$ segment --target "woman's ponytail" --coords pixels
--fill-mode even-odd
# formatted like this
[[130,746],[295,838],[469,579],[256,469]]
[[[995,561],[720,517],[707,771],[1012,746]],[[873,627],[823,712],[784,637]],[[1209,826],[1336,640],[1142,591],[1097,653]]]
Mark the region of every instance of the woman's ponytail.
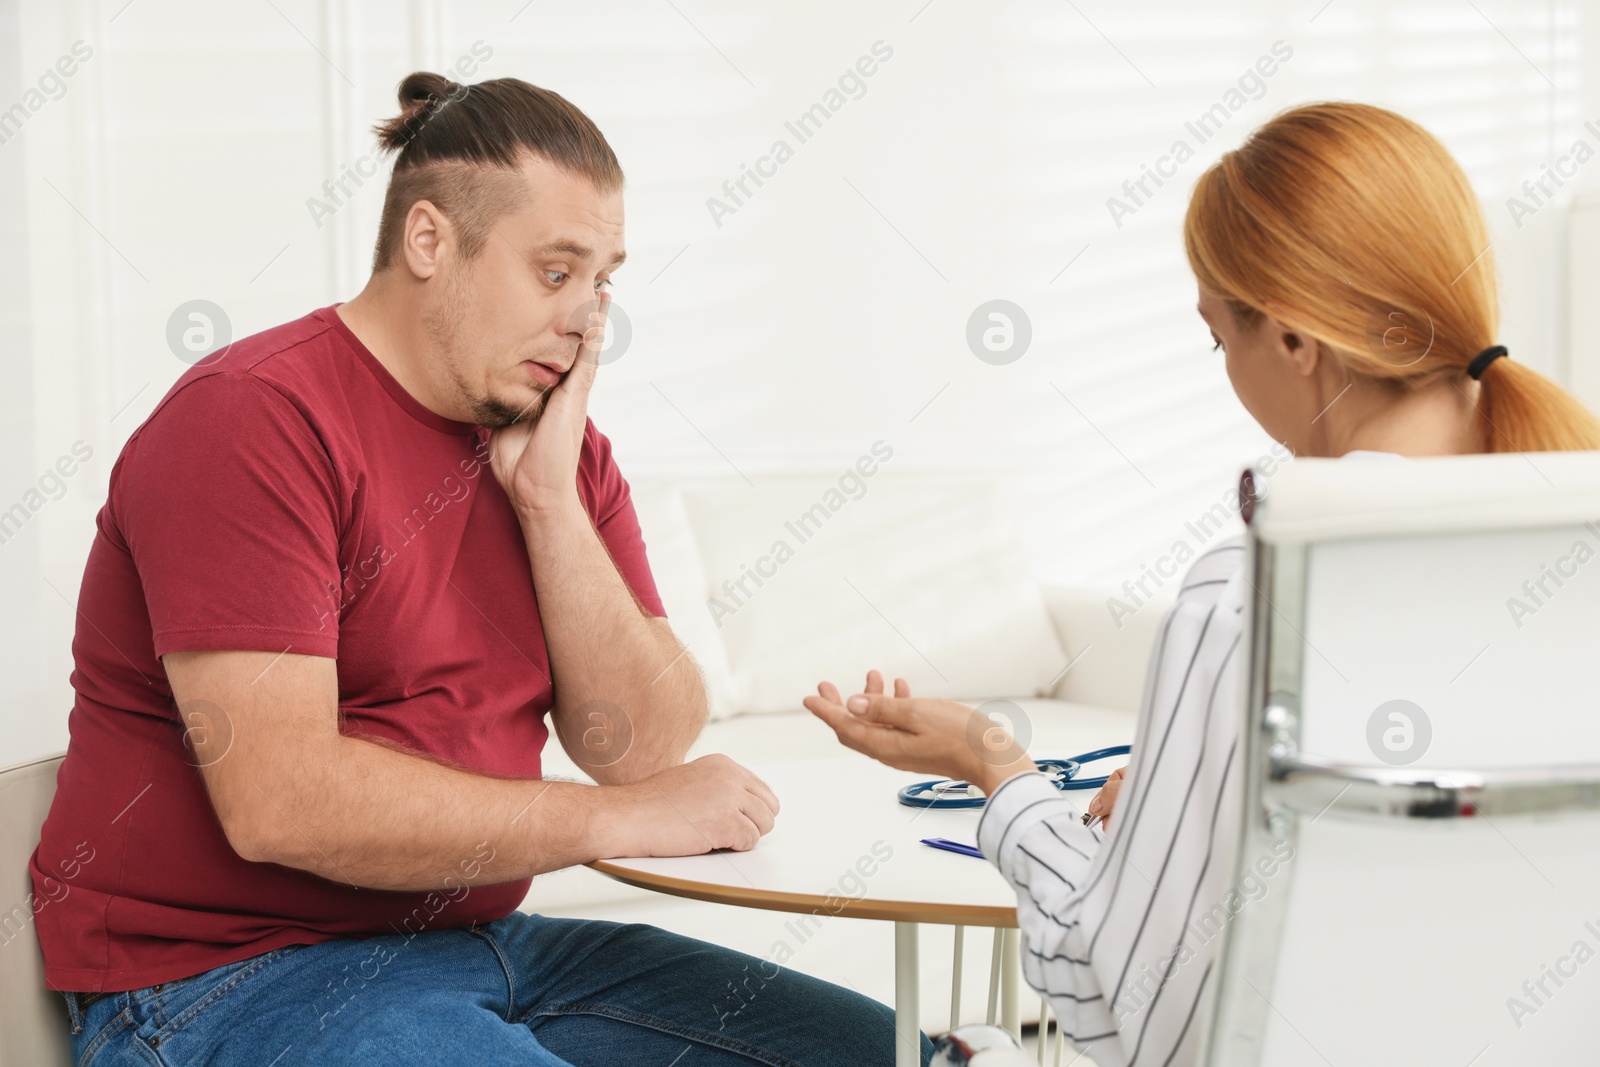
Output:
[[1200,176],[1189,205],[1184,234],[1189,262],[1201,287],[1225,299],[1244,323],[1266,314],[1322,343],[1352,376],[1398,388],[1421,388],[1445,380],[1470,396],[1473,370],[1480,372],[1478,402],[1484,451],[1600,450],[1600,421],[1558,385],[1512,358],[1486,356],[1500,339],[1494,267],[1481,205],[1462,169],[1439,141],[1416,123],[1385,109],[1350,102],[1300,106],[1276,116]]

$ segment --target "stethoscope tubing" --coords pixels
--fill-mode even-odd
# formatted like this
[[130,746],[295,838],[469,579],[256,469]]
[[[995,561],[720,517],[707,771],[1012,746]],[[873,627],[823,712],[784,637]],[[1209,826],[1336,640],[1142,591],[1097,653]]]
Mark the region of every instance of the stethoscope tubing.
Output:
[[[1117,745],[1089,751],[1068,759],[1039,759],[1035,761],[1040,770],[1049,773],[1053,784],[1060,790],[1098,789],[1105,785],[1110,776],[1078,777],[1082,765],[1108,758],[1128,755],[1132,748],[1128,745]],[[940,791],[952,789],[967,784],[951,780],[938,779],[913,783],[898,790],[898,801],[904,805],[923,808],[968,809],[984,807],[987,798],[970,796],[946,797],[938,795]]]

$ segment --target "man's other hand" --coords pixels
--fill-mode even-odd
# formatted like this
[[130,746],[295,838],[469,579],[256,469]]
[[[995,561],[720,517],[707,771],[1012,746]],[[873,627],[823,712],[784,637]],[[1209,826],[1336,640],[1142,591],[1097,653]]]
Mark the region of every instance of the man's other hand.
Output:
[[612,787],[622,799],[609,815],[616,830],[610,851],[616,856],[679,856],[703,854],[716,849],[749,851],[773,828],[780,806],[777,796],[761,779],[726,755],[713,753],[663,771],[630,785]]

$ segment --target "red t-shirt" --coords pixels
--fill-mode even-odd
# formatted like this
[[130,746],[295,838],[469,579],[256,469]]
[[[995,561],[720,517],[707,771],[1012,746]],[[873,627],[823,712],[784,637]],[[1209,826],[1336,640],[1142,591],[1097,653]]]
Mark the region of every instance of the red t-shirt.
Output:
[[[410,929],[435,929],[503,917],[525,899],[529,879],[494,884],[491,862],[463,895],[360,889],[282,865],[246,862],[231,849],[208,799],[159,657],[173,651],[243,649],[336,657],[342,733],[383,738],[487,775],[538,778],[554,693],[522,529],[487,463],[487,429],[438,417],[413,399],[329,308],[238,342],[213,363],[187,371],[126,445],[112,473],[79,597],[69,748],[31,870],[48,986],[73,991],[122,991],[174,980],[282,946]],[[577,475],[581,497],[622,576],[648,612],[663,615],[628,490],[603,436],[589,423]]]

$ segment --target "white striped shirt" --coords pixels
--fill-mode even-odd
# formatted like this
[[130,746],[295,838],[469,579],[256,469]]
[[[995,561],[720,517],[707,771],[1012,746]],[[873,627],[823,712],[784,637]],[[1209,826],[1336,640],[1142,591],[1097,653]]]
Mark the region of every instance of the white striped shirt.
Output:
[[[1043,774],[1019,774],[998,787],[979,822],[978,845],[1017,890],[1024,974],[1029,984],[1049,997],[1064,1034],[1104,1067],[1194,1064],[1221,927],[1256,895],[1232,886],[1242,781],[1237,707],[1247,651],[1242,642],[1244,542],[1236,537],[1195,559],[1159,631],[1147,674],[1133,750],[1107,835],[1081,825],[1079,807]],[[1076,794],[1083,806],[1095,794]]]

